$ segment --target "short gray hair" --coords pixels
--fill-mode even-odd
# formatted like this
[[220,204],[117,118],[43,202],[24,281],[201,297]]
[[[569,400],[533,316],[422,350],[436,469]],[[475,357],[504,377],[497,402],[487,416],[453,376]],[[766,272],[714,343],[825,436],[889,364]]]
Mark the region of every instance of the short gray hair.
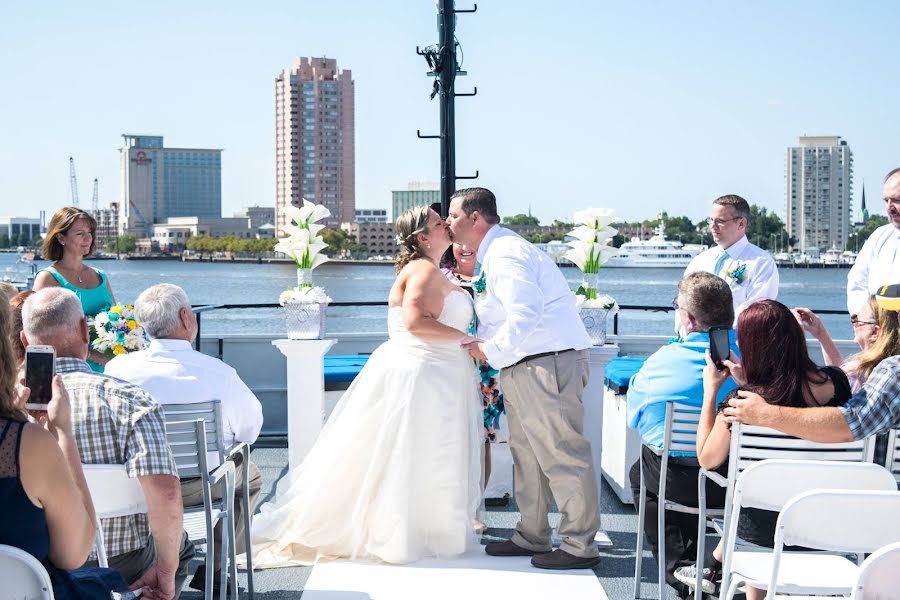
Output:
[[707,272],[694,272],[685,276],[679,281],[678,290],[682,297],[683,303],[681,307],[693,316],[701,331],[707,331],[712,327],[732,327],[734,320],[734,312],[732,294],[728,284],[722,279]]
[[154,339],[165,338],[175,333],[177,329],[180,312],[183,307],[191,311],[191,305],[187,295],[182,288],[173,284],[163,283],[151,287],[142,292],[135,302],[135,315],[138,321],[150,338]]
[[69,337],[70,333],[77,329],[79,322],[85,317],[82,305],[75,293],[67,289],[59,287],[49,287],[40,290],[28,297],[22,306],[22,315],[23,329],[27,338],[51,344],[54,340],[59,341]]

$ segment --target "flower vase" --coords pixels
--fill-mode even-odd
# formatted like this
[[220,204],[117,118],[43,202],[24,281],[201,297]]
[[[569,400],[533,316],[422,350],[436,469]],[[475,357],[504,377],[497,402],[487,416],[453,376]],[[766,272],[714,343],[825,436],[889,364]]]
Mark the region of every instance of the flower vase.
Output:
[[297,268],[297,287],[313,287],[312,276],[312,268]]
[[286,330],[288,339],[296,340],[311,339],[323,339],[325,334],[326,310],[328,304],[290,302],[284,305]]
[[592,300],[597,298],[597,292],[599,281],[599,272],[593,273],[583,273],[583,276],[581,286],[583,288],[586,299]]
[[586,308],[582,307],[579,312],[584,325],[593,345],[601,346],[606,343],[607,329],[607,317],[610,309],[605,308]]

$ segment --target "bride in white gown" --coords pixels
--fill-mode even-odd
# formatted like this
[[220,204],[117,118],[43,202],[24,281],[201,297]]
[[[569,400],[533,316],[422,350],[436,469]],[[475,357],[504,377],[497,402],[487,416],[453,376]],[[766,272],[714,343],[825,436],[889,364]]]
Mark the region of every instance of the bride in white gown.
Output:
[[320,558],[367,558],[402,564],[426,557],[451,557],[478,543],[471,526],[481,499],[482,408],[475,365],[461,345],[473,316],[472,300],[438,270],[437,263],[450,243],[447,227],[438,214],[426,207],[409,210],[396,221],[397,234],[402,241],[397,278],[390,292],[388,316],[389,340],[378,348],[341,399],[303,463],[279,481],[275,499],[262,507],[252,526],[253,566],[266,567],[311,564]]

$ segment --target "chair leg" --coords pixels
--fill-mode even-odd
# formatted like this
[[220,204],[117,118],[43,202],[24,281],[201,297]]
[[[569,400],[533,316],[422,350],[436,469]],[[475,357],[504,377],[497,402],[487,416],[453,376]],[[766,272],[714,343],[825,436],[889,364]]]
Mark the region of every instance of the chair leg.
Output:
[[212,526],[207,526],[207,544],[205,562],[206,567],[205,580],[205,591],[204,596],[205,600],[213,600],[214,586],[214,559],[215,545]]
[[703,564],[705,557],[706,527],[706,493],[705,478],[701,472],[698,476],[698,531],[696,565],[697,574],[695,582],[695,589],[694,596],[695,600],[702,600],[703,594],[702,586]]
[[[230,518],[230,514],[220,515],[220,522],[225,533],[221,536],[220,563],[221,567],[219,577],[220,581],[219,596],[219,600],[227,600],[227,590],[229,567],[229,548],[231,544],[230,533],[228,529],[228,523]],[[234,579],[233,584],[236,589],[237,581]],[[233,598],[237,590],[232,593]],[[226,484],[226,493],[228,487]]]
[[641,589],[641,573],[644,535],[643,526],[646,501],[646,492],[643,469],[643,462],[640,458],[640,487],[636,541],[634,587],[634,598],[637,599],[641,597],[640,593]]
[[661,476],[660,494],[657,501],[658,505],[657,509],[658,565],[658,596],[659,600],[667,600],[666,565],[665,523],[665,481],[666,473],[662,471]]
[[246,570],[248,583],[248,594],[250,600],[255,600],[253,576],[253,569],[251,539],[251,525],[252,521],[251,508],[249,496],[249,447],[245,446],[243,452],[243,462],[242,467],[243,483],[243,493],[242,497],[243,507],[243,516],[245,535]]

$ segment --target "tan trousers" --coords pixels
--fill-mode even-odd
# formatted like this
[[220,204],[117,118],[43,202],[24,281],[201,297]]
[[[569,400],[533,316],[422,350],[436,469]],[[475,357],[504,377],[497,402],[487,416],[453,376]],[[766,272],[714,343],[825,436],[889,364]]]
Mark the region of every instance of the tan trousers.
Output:
[[[234,517],[236,545],[236,554],[240,554],[246,551],[246,541],[248,532],[244,530],[243,503],[243,487],[245,483],[242,475],[243,469],[238,458],[235,467],[235,482]],[[200,479],[183,479],[181,483],[183,503],[185,507],[203,505],[203,499]],[[248,465],[249,488],[250,514],[252,516],[261,493],[262,479],[260,471],[251,460]],[[222,521],[215,525],[214,533],[215,553],[213,558],[215,571],[219,571],[221,559]],[[212,487],[212,500],[221,500],[224,483]]]
[[561,541],[560,548],[578,557],[594,557],[599,555],[594,537],[600,526],[600,520],[596,478],[589,443],[583,435],[584,412],[581,397],[589,375],[589,350],[581,350],[529,360],[501,370],[500,379],[509,425],[509,443],[515,470],[515,494],[521,517],[511,540],[521,547],[536,551],[551,551],[551,529],[547,516],[554,498],[562,516],[558,530]]

